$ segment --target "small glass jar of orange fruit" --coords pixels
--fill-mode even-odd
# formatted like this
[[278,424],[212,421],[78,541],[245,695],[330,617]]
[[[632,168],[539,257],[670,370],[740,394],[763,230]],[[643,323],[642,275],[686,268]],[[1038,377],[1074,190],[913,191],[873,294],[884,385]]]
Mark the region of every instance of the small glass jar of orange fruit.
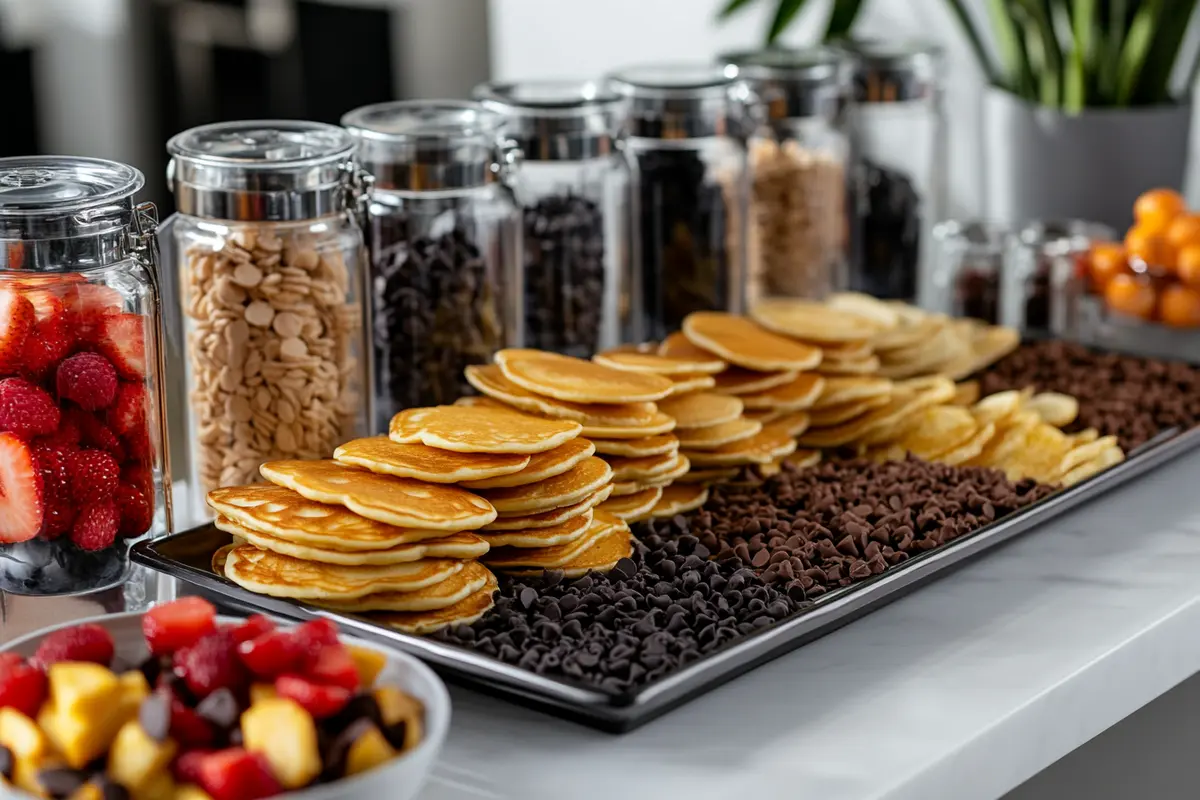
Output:
[[1189,211],[1182,196],[1172,189],[1152,189],[1138,197],[1133,208],[1135,221],[1122,242],[1098,242],[1093,245],[1085,262],[1089,293],[1102,299],[1105,307],[1112,313],[1121,317],[1182,329],[1200,329],[1200,212]]

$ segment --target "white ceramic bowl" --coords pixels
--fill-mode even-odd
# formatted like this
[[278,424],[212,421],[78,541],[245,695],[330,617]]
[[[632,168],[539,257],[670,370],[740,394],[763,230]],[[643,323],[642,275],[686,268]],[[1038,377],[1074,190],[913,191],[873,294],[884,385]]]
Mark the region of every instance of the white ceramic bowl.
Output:
[[[342,642],[380,652],[388,659],[376,683],[395,685],[422,701],[425,708],[425,725],[424,738],[418,747],[380,767],[355,777],[279,796],[286,800],[412,800],[424,785],[447,736],[450,720],[450,699],[445,686],[431,670],[413,657],[343,635]],[[148,653],[141,630],[141,613],[120,613],[79,620],[43,629],[11,641],[0,648],[0,652],[15,652],[25,657],[32,656],[43,638],[52,632],[84,623],[98,624],[110,631],[116,644],[116,658],[131,664],[140,663]],[[0,787],[0,797],[30,799],[29,795]],[[238,623],[239,618],[219,617],[221,623]]]

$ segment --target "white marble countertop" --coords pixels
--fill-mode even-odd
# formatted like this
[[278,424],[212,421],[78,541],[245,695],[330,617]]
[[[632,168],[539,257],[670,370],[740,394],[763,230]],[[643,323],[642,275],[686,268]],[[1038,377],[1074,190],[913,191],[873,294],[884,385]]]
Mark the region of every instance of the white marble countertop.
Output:
[[492,798],[603,800],[738,798],[904,799],[997,798],[1200,669],[1200,455],[1186,456],[1017,540],[924,589],[622,737],[606,734],[456,688],[450,738],[421,800]]

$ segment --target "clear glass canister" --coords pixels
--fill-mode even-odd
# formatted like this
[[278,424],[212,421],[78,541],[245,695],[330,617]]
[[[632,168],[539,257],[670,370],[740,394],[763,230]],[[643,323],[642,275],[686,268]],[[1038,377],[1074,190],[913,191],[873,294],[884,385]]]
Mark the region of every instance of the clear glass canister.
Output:
[[359,108],[341,120],[357,141],[360,164],[373,176],[368,228],[373,319],[375,431],[385,433],[391,416],[405,408],[449,403],[474,392],[463,376],[466,365],[487,363],[498,349],[521,345],[523,313],[521,217],[510,187],[520,153],[502,139],[503,116],[478,104],[455,101],[401,101]]
[[128,543],[148,533],[169,532],[171,520],[169,467],[165,449],[160,293],[154,237],[158,216],[153,204],[135,205],[133,198],[143,185],[141,172],[119,163],[76,157],[0,158],[0,591],[22,595],[76,595],[118,586],[129,579]]
[[749,140],[750,181],[747,260],[748,301],[774,296],[820,298],[845,287],[850,230],[847,188],[850,145],[843,110],[850,74],[846,55],[829,48],[773,49],[725,54],[719,61],[737,66],[757,101],[759,125]]
[[850,271],[850,288],[884,298],[923,302],[931,263],[931,229],[944,215],[946,137],[941,84],[942,53],[936,46],[913,42],[855,41],[840,46],[853,58],[854,74],[850,114],[855,171],[858,239]]
[[547,81],[486,84],[476,89],[476,99],[505,116],[505,136],[521,149],[523,160],[514,188],[524,218],[524,345],[584,358],[624,341],[639,341],[641,332],[637,327],[634,260],[637,255],[634,221],[634,170],[624,142],[627,103],[619,95],[592,82]]
[[1011,235],[1006,227],[983,221],[961,221],[951,220],[940,223],[933,228],[934,252],[927,309],[957,317],[969,317],[993,324],[1000,324],[1002,275],[1011,244]]
[[748,88],[733,68],[709,65],[664,65],[627,68],[608,78],[616,91],[630,100],[629,144],[636,161],[639,181],[638,212],[640,223],[643,322],[647,338],[660,339],[679,329],[685,316],[694,311],[715,309],[741,312],[745,308],[746,215],[748,176],[745,143],[748,115]]
[[359,217],[361,205],[360,179],[352,163],[353,143],[346,131],[331,125],[299,121],[242,121],[197,127],[169,140],[169,177],[178,211],[164,226],[182,303],[182,344],[190,412],[187,419],[192,513],[204,515],[203,496],[213,488],[257,482],[261,463],[276,459],[329,457],[336,446],[362,433],[366,418],[362,280],[365,252]]

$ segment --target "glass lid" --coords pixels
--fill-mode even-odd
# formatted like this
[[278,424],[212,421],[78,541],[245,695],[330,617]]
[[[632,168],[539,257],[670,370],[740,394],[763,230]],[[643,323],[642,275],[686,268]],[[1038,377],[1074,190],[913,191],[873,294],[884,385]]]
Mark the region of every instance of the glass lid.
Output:
[[256,167],[303,166],[344,158],[354,146],[346,132],[337,126],[307,121],[238,121],[207,125],[191,129],[175,136],[168,142],[167,149],[173,157],[229,167]]
[[144,177],[137,169],[115,162],[81,157],[50,156],[0,158],[0,216],[21,217],[68,213],[94,207],[102,208],[126,201],[143,187]]
[[590,81],[550,80],[542,81],[485,83],[475,88],[473,95],[487,107],[504,115],[506,119],[505,135],[517,144],[526,160],[546,161],[586,159],[611,154],[626,122],[628,101],[607,84]]
[[707,63],[670,63],[632,66],[611,73],[606,79],[617,93],[631,100],[629,131],[632,136],[672,140],[716,136],[739,136],[743,134],[749,96],[746,82],[739,78],[737,66]]
[[382,141],[457,139],[496,136],[503,122],[501,115],[477,103],[466,101],[396,101],[362,107],[349,112],[342,117],[342,124],[355,138]]

